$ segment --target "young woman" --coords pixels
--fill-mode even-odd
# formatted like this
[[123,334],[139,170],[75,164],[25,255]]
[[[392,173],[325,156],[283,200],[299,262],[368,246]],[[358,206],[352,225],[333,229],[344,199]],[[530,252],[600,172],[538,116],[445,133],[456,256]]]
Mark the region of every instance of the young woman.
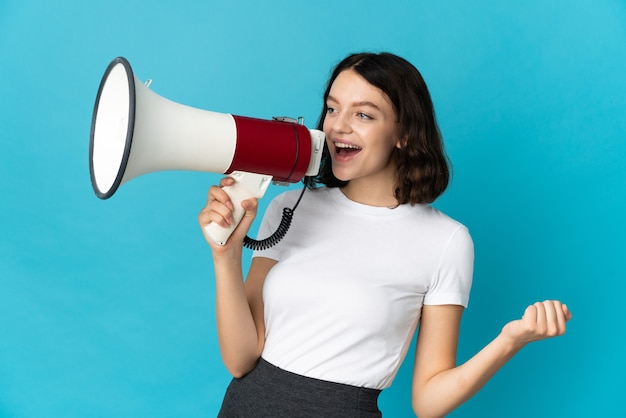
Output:
[[[563,334],[571,315],[566,306],[555,300],[529,305],[521,319],[508,323],[491,343],[460,367],[455,364],[461,315],[468,302],[473,270],[473,244],[467,228],[429,205],[446,189],[450,175],[428,88],[417,69],[405,60],[390,53],[349,55],[334,69],[324,96],[324,105],[318,128],[327,136],[319,177],[306,179],[307,187],[286,237],[272,248],[255,252],[245,282],[242,270],[242,242],[258,210],[254,198],[241,202],[246,214],[225,246],[216,246],[210,239],[216,277],[216,309],[219,343],[224,363],[234,378],[228,388],[219,417],[381,417],[376,401],[381,390],[391,385],[419,323],[413,378],[413,409],[420,418],[444,416],[476,393],[506,361],[529,342]],[[233,205],[221,187],[213,186],[198,221],[202,227],[214,222],[224,227],[232,223]],[[269,236],[279,224],[282,208],[295,206],[301,191],[291,190],[275,198],[267,209],[258,235]],[[231,185],[233,180],[225,177],[219,186]]]

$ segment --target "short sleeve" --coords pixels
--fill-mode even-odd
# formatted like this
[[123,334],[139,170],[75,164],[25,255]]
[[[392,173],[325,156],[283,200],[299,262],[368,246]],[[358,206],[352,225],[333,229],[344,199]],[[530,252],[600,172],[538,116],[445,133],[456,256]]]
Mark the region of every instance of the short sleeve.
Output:
[[450,304],[461,305],[467,308],[473,278],[474,260],[474,247],[473,242],[468,230],[465,226],[460,225],[451,236],[442,254],[438,273],[434,278],[424,300],[424,305],[439,305]]

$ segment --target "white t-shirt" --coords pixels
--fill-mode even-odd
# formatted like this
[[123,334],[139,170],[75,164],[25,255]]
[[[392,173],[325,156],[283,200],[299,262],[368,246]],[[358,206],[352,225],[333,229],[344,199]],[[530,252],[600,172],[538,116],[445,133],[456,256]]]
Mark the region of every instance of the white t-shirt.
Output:
[[[265,257],[279,261],[270,271],[265,280],[263,292],[266,339],[262,357],[271,363],[285,370],[314,378],[368,388],[382,389],[390,386],[406,354],[420,318],[422,305],[456,304],[467,306],[472,281],[474,253],[472,240],[466,227],[428,205],[401,205],[396,208],[373,207],[351,201],[337,188],[323,188],[315,190],[307,190],[295,212],[292,224],[285,238],[273,248],[253,253],[257,257]],[[271,202],[264,216],[258,236],[264,239],[276,230],[285,207],[292,208],[301,191],[291,190],[280,195]]]

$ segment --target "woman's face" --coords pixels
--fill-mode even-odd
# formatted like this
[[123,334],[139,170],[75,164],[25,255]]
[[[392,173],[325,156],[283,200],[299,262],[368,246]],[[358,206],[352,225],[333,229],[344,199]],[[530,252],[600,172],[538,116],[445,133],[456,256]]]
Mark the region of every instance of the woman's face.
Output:
[[388,97],[380,90],[369,83],[361,76],[353,70],[345,70],[339,74],[332,84],[327,101],[328,110],[324,120],[323,128],[332,161],[333,174],[341,181],[358,180],[371,180],[377,183],[387,184],[395,180],[395,165],[391,157],[393,149],[400,146],[396,114]]

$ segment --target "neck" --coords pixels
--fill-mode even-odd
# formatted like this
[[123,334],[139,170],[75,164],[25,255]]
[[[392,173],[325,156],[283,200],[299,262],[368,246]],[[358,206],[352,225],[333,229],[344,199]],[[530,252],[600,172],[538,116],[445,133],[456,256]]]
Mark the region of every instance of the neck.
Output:
[[345,186],[340,189],[346,197],[352,201],[370,206],[381,207],[394,207],[398,206],[398,202],[394,195],[394,190],[393,185],[380,185],[376,184],[371,181],[363,182],[353,179]]

